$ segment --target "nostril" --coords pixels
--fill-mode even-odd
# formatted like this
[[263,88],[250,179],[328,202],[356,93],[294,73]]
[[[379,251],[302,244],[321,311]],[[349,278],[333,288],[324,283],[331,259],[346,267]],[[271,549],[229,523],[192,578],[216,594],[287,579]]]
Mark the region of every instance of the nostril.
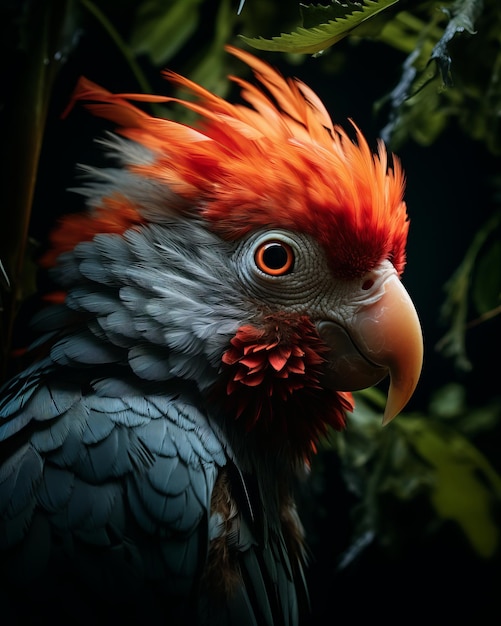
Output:
[[370,279],[366,279],[362,285],[362,289],[365,290],[369,290],[374,284],[374,280]]

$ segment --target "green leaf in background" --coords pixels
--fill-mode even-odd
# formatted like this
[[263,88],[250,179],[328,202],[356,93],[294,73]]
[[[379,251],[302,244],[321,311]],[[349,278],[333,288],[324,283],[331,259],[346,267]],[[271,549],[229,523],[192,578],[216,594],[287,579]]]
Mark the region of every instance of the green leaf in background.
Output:
[[475,551],[484,558],[492,557],[499,547],[500,541],[500,529],[494,518],[494,503],[501,501],[501,478],[481,453],[464,437],[457,432],[439,423],[413,418],[404,418],[398,424],[398,428],[404,431],[414,449],[434,471],[434,479],[430,495],[431,501],[439,517],[445,520],[451,520],[459,525]]
[[202,53],[199,57],[199,61],[194,69],[190,73],[191,80],[200,84],[206,88],[220,96],[224,96],[228,90],[229,84],[226,76],[228,65],[228,55],[225,51],[224,46],[231,42],[234,23],[236,16],[235,8],[231,0],[221,0],[219,7],[214,20],[213,37],[209,44],[202,48]]
[[462,414],[465,410],[466,394],[464,387],[456,383],[450,383],[440,388],[433,393],[429,404],[430,412],[434,415],[444,420],[453,420]]
[[467,388],[456,382],[450,382],[432,392],[429,404],[429,414],[453,427],[464,436],[473,439],[489,432],[495,432],[501,424],[501,405],[497,401],[477,406],[467,406]]
[[[449,329],[438,343],[436,348],[446,355],[455,359],[457,367],[466,371],[472,368],[467,356],[465,335],[468,327],[468,319],[470,295],[472,295],[477,306],[477,311],[482,314],[490,308],[489,303],[498,303],[500,276],[499,264],[495,266],[496,258],[488,255],[497,255],[497,246],[493,244],[494,252],[487,252],[486,269],[485,274],[480,274],[476,270],[478,261],[482,252],[486,250],[486,242],[490,241],[493,233],[497,232],[501,224],[501,210],[497,210],[476,234],[460,265],[445,286],[447,295],[441,311],[442,317],[449,322]],[[476,289],[473,293],[471,288],[474,276],[476,276]],[[487,309],[482,308],[487,304]]]
[[312,7],[302,6],[302,13],[305,26],[299,27],[291,33],[284,33],[271,39],[241,37],[248,45],[261,50],[287,52],[301,54],[317,54],[336,43],[350,34],[357,34],[356,31],[369,20],[398,2],[400,0],[366,0],[363,4],[351,2],[341,3],[334,1],[330,7]]
[[[349,417],[346,431],[337,434],[325,443],[325,449],[335,449],[342,461],[345,484],[361,500],[356,512],[356,530],[348,553],[364,535],[376,536],[380,545],[390,547],[400,545],[410,533],[418,540],[429,541],[430,536],[438,532],[437,519],[456,524],[476,554],[483,559],[493,558],[501,547],[501,530],[497,516],[501,502],[501,478],[485,456],[467,437],[486,429],[490,431],[501,419],[499,404],[472,410],[467,406],[464,388],[456,384],[450,384],[434,394],[428,414],[404,414],[387,427],[381,428],[379,417],[385,400],[384,396],[377,388],[356,393],[356,409]],[[422,516],[418,521],[412,519],[417,501]],[[428,510],[424,505],[428,501]]]
[[156,0],[147,0],[139,5],[135,21],[135,27],[130,38],[130,46],[136,54],[147,54],[155,66],[163,66],[186,43],[197,27],[199,19],[199,6],[203,0],[185,0],[181,2],[171,0],[165,3],[160,3]]

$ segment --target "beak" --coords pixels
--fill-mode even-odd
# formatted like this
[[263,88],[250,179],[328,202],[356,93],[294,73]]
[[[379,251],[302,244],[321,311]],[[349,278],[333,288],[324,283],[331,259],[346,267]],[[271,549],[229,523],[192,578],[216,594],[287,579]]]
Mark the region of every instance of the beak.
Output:
[[365,357],[371,361],[388,369],[390,377],[390,383],[386,407],[384,413],[383,424],[389,423],[405,406],[414,392],[421,372],[423,360],[423,343],[421,327],[415,308],[407,292],[397,276],[393,275],[383,283],[384,294],[379,301],[361,312],[357,320],[359,327],[360,339],[366,343],[360,347]]
[[359,306],[349,323],[339,324],[329,321],[319,322],[318,331],[331,349],[327,375],[327,385],[341,391],[351,391],[372,386],[389,374],[390,382],[386,407],[384,412],[383,425],[389,423],[405,406],[414,392],[421,372],[423,360],[423,343],[421,327],[414,305],[396,273],[391,273],[378,287],[378,298],[371,297],[367,304]]

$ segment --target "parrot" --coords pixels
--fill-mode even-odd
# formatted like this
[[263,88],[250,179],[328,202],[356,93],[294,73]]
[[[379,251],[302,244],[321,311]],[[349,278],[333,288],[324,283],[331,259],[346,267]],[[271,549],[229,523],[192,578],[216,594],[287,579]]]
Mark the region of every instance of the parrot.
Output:
[[[39,262],[52,276],[53,288],[33,320],[34,336],[25,368],[4,383],[0,396],[0,592],[3,624],[142,624],[270,626],[307,624],[311,610],[307,580],[310,555],[297,504],[297,487],[309,479],[312,460],[324,436],[345,429],[354,406],[353,392],[387,382],[387,400],[382,421],[385,426],[407,405],[418,383],[423,363],[423,335],[416,308],[402,282],[409,226],[403,166],[380,140],[373,149],[353,120],[346,128],[333,123],[320,97],[300,79],[290,78],[247,51],[229,45],[226,50],[250,70],[251,78],[228,77],[241,96],[235,103],[168,69],[164,76],[177,91],[174,95],[112,93],[84,76],[79,79],[64,116],[79,105],[111,126],[98,141],[107,160],[98,166],[80,165],[83,211],[62,215]],[[196,120],[189,123],[147,113],[149,103],[181,106]]]

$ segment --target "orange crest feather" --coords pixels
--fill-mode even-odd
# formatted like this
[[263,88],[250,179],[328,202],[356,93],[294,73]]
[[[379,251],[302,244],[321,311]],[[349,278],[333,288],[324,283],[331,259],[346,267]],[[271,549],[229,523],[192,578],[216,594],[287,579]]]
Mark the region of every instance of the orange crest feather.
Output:
[[[92,112],[118,124],[118,132],[150,149],[153,155],[152,161],[144,165],[130,164],[130,169],[145,177],[164,183],[176,194],[191,203],[194,211],[201,212],[215,232],[228,239],[240,238],[252,229],[270,226],[306,232],[317,238],[324,248],[333,270],[340,278],[354,278],[371,269],[384,258],[389,258],[400,274],[405,264],[405,250],[408,228],[406,206],[403,200],[404,176],[399,161],[394,157],[389,168],[386,149],[381,141],[374,155],[359,129],[355,126],[356,144],[340,126],[333,124],[323,104],[311,89],[298,80],[286,79],[265,63],[244,51],[229,47],[229,51],[250,66],[265,90],[236,77],[229,77],[241,87],[242,98],[251,106],[230,103],[189,80],[172,72],[164,73],[171,82],[186,89],[196,97],[195,102],[160,96],[125,94],[115,95],[83,78],[77,87],[73,100],[84,100]],[[199,115],[202,123],[198,129],[169,120],[152,117],[131,104],[130,100],[154,102],[179,102]]]

